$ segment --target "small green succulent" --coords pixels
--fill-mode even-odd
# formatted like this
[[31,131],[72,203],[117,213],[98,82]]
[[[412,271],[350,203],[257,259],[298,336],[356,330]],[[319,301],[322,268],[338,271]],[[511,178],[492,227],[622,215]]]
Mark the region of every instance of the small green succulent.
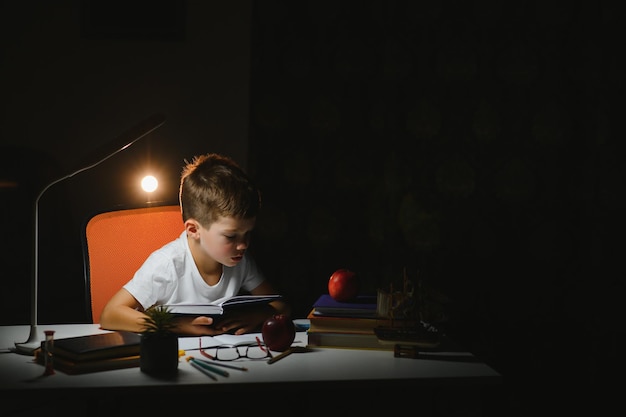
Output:
[[141,333],[145,336],[165,336],[173,334],[176,325],[175,320],[175,315],[169,310],[167,306],[157,305],[149,308],[144,312],[148,317],[144,318],[144,329]]

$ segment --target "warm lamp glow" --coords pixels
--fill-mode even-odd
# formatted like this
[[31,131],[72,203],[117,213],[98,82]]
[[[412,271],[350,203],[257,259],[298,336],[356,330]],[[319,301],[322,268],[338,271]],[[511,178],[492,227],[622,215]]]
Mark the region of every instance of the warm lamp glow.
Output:
[[150,175],[148,175],[143,178],[141,182],[142,189],[147,192],[152,192],[156,190],[158,186],[158,181],[154,176]]

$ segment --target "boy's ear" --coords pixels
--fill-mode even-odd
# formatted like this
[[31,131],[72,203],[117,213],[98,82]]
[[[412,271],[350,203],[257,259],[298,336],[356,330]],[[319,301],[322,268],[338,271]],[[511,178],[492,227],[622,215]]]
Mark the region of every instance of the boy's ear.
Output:
[[184,222],[185,229],[187,233],[188,236],[195,237],[198,235],[200,227],[199,226],[198,222],[193,219],[189,219]]

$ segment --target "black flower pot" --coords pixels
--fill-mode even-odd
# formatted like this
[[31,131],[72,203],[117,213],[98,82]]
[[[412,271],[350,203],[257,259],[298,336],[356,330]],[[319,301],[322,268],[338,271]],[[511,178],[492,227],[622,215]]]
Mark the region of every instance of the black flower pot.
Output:
[[177,373],[179,360],[178,338],[177,335],[157,336],[159,335],[142,335],[140,342],[140,370],[145,373],[157,376],[171,376]]

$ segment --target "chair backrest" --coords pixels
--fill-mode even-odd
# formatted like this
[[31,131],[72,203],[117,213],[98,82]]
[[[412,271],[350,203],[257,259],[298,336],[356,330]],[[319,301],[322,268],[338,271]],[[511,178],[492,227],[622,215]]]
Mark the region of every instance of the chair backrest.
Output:
[[92,323],[99,323],[101,311],[109,299],[127,282],[132,278],[135,272],[152,252],[167,243],[177,238],[183,230],[182,216],[179,205],[168,205],[140,208],[124,209],[97,214],[88,221],[84,230],[84,259],[87,317],[91,317]]

